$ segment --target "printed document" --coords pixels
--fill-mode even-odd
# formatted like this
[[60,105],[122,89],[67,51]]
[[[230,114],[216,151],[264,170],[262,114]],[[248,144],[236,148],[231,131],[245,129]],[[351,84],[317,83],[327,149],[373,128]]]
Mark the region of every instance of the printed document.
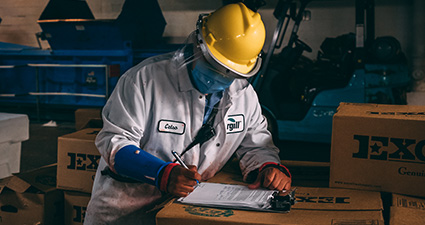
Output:
[[181,203],[203,206],[212,207],[243,209],[263,211],[268,211],[271,207],[270,200],[277,191],[276,190],[258,189],[250,189],[246,186],[242,185],[236,185],[216,183],[207,183],[203,182],[203,183],[198,184],[194,191],[187,196],[179,198],[177,201]]

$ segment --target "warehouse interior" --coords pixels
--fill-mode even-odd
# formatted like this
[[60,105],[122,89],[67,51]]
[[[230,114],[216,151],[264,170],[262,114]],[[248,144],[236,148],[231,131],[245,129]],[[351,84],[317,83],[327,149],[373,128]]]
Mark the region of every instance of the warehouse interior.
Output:
[[[0,154],[16,158],[0,160],[0,220],[24,224],[41,220],[40,224],[83,224],[86,205],[90,197],[91,183],[84,190],[62,181],[64,186],[58,186],[64,210],[59,219],[41,215],[27,207],[28,212],[8,210],[7,183],[1,181],[13,174],[26,173],[54,164],[59,166],[59,146],[61,142],[77,140],[73,135],[86,129],[92,133],[102,128],[101,111],[121,75],[147,58],[177,50],[196,27],[199,14],[209,13],[226,4],[242,2],[259,10],[266,32],[262,66],[258,74],[249,80],[256,91],[275,144],[280,150],[279,156],[291,173],[293,187],[298,187],[300,197],[293,205],[286,223],[284,214],[266,214],[276,219],[264,220],[255,212],[244,212],[210,211],[202,217],[186,208],[187,216],[176,216],[172,213],[181,209],[177,202],[167,206],[158,215],[157,224],[166,224],[171,221],[180,224],[316,224],[425,224],[425,147],[425,137],[422,131],[425,126],[425,2],[421,0],[244,0],[209,0],[205,1],[183,0],[3,0],[0,9],[0,127],[0,134],[11,139],[0,138]],[[357,195],[370,196],[370,207],[346,208],[333,202],[333,208],[304,206],[314,194],[320,195],[316,203],[334,194],[333,189],[340,195],[349,195],[354,203]],[[222,171],[231,175],[223,180],[218,175],[217,182],[241,181],[239,165],[233,158]],[[354,169],[376,170],[377,177],[344,180]],[[27,135],[16,141],[13,120],[27,121]],[[377,193],[379,202],[375,209],[375,197],[368,192]],[[392,179],[403,184],[387,185]],[[300,219],[310,214],[313,221]],[[81,138],[93,141],[94,136]],[[346,158],[351,146],[354,150]],[[9,152],[12,148],[20,154]],[[226,216],[215,216],[219,212]],[[359,163],[350,159],[363,160]]]

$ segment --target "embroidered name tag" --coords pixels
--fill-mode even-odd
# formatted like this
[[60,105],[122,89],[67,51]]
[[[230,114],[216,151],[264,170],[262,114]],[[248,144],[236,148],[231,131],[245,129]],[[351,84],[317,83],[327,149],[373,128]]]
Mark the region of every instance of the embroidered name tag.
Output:
[[244,115],[240,114],[236,115],[229,115],[226,121],[226,132],[227,134],[234,133],[242,132],[244,129]]
[[185,123],[176,121],[166,120],[160,120],[158,123],[158,131],[161,132],[169,133],[182,134],[185,132]]

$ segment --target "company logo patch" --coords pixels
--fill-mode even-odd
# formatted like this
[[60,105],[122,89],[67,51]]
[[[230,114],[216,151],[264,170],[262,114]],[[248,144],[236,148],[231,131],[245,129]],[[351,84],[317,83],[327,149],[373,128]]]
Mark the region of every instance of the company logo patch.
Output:
[[233,210],[218,209],[201,207],[191,206],[185,206],[185,211],[189,213],[189,214],[207,217],[229,217],[234,215],[234,214]]
[[158,123],[158,130],[159,132],[170,133],[178,134],[180,135],[184,133],[185,131],[185,123],[177,121],[165,120],[160,120]]
[[244,115],[240,114],[236,115],[229,115],[226,121],[226,128],[227,134],[234,133],[242,132],[244,129]]

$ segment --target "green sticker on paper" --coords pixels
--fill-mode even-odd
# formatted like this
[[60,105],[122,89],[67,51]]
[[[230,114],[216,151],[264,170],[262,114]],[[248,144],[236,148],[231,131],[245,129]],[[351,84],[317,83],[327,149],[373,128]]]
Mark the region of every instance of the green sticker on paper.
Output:
[[220,209],[212,208],[201,207],[193,206],[185,206],[185,211],[191,214],[196,215],[208,217],[229,217],[233,215],[235,215],[234,214],[233,210]]

